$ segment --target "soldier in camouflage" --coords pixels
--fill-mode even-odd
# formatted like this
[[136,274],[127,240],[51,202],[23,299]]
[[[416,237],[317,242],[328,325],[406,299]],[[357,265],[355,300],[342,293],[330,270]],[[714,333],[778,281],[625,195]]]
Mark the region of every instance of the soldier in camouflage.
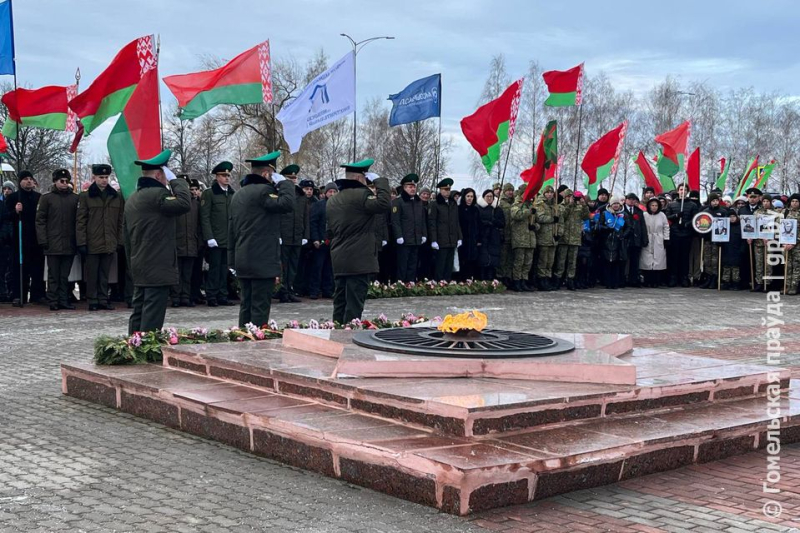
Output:
[[[795,245],[785,245],[787,257],[786,259],[787,295],[798,295],[798,285],[800,285],[800,249]],[[789,205],[784,214],[784,219],[793,219],[798,220],[798,226],[800,226],[800,193],[795,193],[789,199]]]
[[[772,267],[766,263],[766,251],[768,239],[753,239],[754,258],[754,275],[755,283],[752,292],[761,292],[765,290],[764,278],[772,275]],[[761,207],[755,211],[757,224],[760,216],[772,216],[777,218],[779,214],[773,208],[771,195],[765,194],[761,200]]]
[[505,183],[502,188],[502,196],[498,196],[499,200],[499,206],[503,211],[504,218],[507,222],[503,230],[503,234],[504,238],[501,250],[500,263],[498,271],[498,277],[509,285],[512,279],[514,254],[513,256],[512,240],[511,213],[515,198],[514,191],[514,186],[510,183]]
[[576,198],[570,189],[565,189],[561,195],[564,200],[558,205],[561,224],[561,234],[557,247],[553,273],[558,283],[566,273],[566,287],[570,290],[575,290],[575,280],[578,250],[582,240],[582,230],[584,221],[589,219],[589,210],[582,195]]
[[536,218],[538,225],[536,237],[539,253],[537,263],[537,276],[540,290],[547,291],[558,290],[560,284],[554,279],[550,280],[553,275],[553,266],[555,259],[556,246],[559,238],[558,229],[559,218],[558,213],[558,207],[555,197],[555,191],[552,186],[546,186],[535,203],[537,213]]
[[533,206],[533,202],[529,200],[524,202],[522,198],[526,185],[522,183],[517,191],[516,200],[510,210],[511,242],[513,253],[512,283],[511,288],[516,291],[524,291],[529,292],[535,290],[526,283],[533,263],[533,255],[537,244],[536,231],[538,227],[536,220],[536,210]]

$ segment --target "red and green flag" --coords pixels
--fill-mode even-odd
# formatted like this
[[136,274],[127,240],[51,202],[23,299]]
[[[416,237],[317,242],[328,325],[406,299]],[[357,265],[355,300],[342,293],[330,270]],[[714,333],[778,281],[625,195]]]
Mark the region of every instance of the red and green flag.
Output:
[[720,173],[716,181],[715,186],[718,190],[724,191],[727,185],[727,180],[730,167],[730,162],[723,157],[719,159],[720,165]]
[[593,200],[597,198],[597,191],[600,183],[607,177],[616,170],[621,150],[627,130],[627,120],[604,135],[590,146],[580,166],[588,177],[583,181],[587,187],[589,198]]
[[582,100],[582,95],[583,73],[584,64],[582,64],[565,71],[556,71],[556,70],[544,72],[542,76],[550,94],[543,104],[554,107],[560,107],[580,105]]
[[64,131],[75,131],[76,119],[75,113],[68,106],[69,100],[77,94],[77,86],[71,86],[48,86],[37,89],[29,89],[19,88],[3,95],[2,100],[8,111],[8,117],[3,126],[2,133],[6,138],[13,139],[17,137],[18,129],[22,126]]
[[461,119],[461,128],[467,140],[478,153],[485,168],[489,174],[500,157],[502,144],[513,137],[515,125],[524,79],[520,79],[509,86],[500,97],[487,103],[480,107],[471,115]]
[[134,192],[141,170],[133,163],[138,159],[148,159],[155,156],[162,150],[161,141],[159,104],[158,73],[157,66],[153,65],[150,69],[143,73],[108,138],[107,147],[123,196],[127,198]]
[[559,154],[556,164],[550,166],[546,169],[545,176],[545,180],[542,186],[544,187],[551,186],[556,189],[557,184],[560,180],[560,176],[561,170],[563,166],[563,162],[564,156]]
[[552,168],[554,173],[558,164],[557,145],[557,121],[553,120],[547,124],[540,137],[535,159],[534,164],[531,168],[524,171],[520,175],[523,181],[528,184],[523,194],[523,200],[526,201],[533,199],[545,185],[548,173]]
[[164,77],[164,82],[177,99],[180,110],[180,119],[187,120],[197,118],[220,104],[230,104],[239,105],[265,103],[271,103],[273,99],[271,76],[270,48],[267,40],[242,53],[225,65],[215,70]]
[[686,173],[688,186],[690,191],[700,191],[700,148],[698,147],[689,157],[686,166]]
[[691,121],[686,121],[673,129],[655,137],[656,142],[662,145],[663,158],[659,158],[659,165],[664,158],[664,164],[670,167],[674,165],[677,169],[673,174],[665,174],[672,177],[678,172],[684,169],[684,164],[686,155],[688,148],[688,144],[691,131]]
[[777,162],[773,159],[766,165],[762,167],[759,167],[757,172],[758,180],[754,186],[762,190],[766,188],[768,180]]
[[654,157],[658,174],[659,180],[664,190],[671,191],[675,190],[676,186],[674,181],[674,177],[680,169],[680,167],[664,156],[662,150],[659,150],[658,154]]
[[0,158],[7,158],[8,156],[8,146],[6,141],[2,134],[0,134]]
[[645,187],[652,187],[656,195],[659,195],[663,193],[663,189],[662,185],[657,178],[653,170],[642,151],[640,151],[634,161],[635,165],[640,176],[642,177]]
[[143,75],[156,66],[157,60],[153,46],[154,37],[150,35],[135,40],[125,46],[116,56],[111,63],[94,81],[88,88],[70,101],[69,106],[77,114],[84,126],[86,134],[89,134],[107,119],[122,112],[132,95]]
[[757,156],[750,160],[742,177],[734,193],[734,199],[744,194],[745,191],[755,186],[757,169],[759,156]]

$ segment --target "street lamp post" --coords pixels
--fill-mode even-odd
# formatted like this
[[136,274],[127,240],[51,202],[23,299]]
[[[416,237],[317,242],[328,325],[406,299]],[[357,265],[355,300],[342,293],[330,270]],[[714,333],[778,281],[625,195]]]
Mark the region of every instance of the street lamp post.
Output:
[[[350,42],[352,46],[354,56],[353,60],[354,72],[354,95],[355,97],[356,73],[356,61],[357,53],[367,44],[373,41],[385,39],[388,40],[393,40],[394,36],[378,36],[356,42],[354,39],[347,34],[341,32],[340,36],[347,38]],[[354,104],[353,133],[353,153],[352,157],[355,162],[357,155],[357,99],[355,99]]]

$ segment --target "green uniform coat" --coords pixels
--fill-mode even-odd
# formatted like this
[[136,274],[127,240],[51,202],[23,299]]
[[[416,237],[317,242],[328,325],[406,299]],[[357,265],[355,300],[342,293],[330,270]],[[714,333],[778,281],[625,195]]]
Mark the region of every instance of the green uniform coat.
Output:
[[532,201],[522,202],[521,195],[510,209],[511,217],[511,238],[512,248],[535,248],[537,244],[536,227],[536,223],[531,224],[536,215],[531,216],[532,205]]
[[200,215],[200,203],[196,198],[192,197],[190,204],[190,211],[178,217],[176,223],[176,237],[177,253],[178,257],[198,257],[201,246]]
[[76,219],[78,204],[78,196],[69,190],[59,191],[54,184],[50,193],[42,195],[37,207],[36,218],[36,230],[38,243],[42,246],[45,255],[74,255],[76,251]]
[[537,232],[537,243],[539,247],[554,246],[557,244],[555,237],[558,233],[557,223],[554,221],[558,214],[558,207],[554,198],[549,202],[542,196],[536,201],[535,206],[537,210],[536,219],[539,226]]
[[284,246],[302,246],[302,239],[308,239],[310,234],[309,227],[309,219],[308,198],[300,187],[294,185],[292,207],[288,214],[280,217],[280,237]]
[[229,211],[230,202],[234,192],[229,186],[226,192],[215,182],[212,187],[203,191],[201,197],[200,214],[203,240],[207,242],[212,239],[216,240],[218,247],[223,248],[227,247]]
[[588,206],[574,202],[568,204],[564,202],[558,205],[560,232],[559,245],[580,246],[582,241],[582,231],[584,221],[589,219],[590,216]]
[[123,227],[124,201],[120,193],[108,185],[103,192],[96,184],[92,184],[87,191],[82,192],[79,196],[76,227],[77,246],[87,246],[89,254],[112,254],[123,244]]

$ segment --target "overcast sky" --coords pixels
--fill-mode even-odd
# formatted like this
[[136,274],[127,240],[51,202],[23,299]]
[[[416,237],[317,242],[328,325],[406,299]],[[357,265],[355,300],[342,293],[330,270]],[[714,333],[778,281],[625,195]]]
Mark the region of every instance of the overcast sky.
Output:
[[[511,77],[522,76],[530,59],[536,59],[546,69],[565,69],[585,61],[588,76],[604,70],[617,88],[644,92],[669,74],[683,81],[700,80],[721,88],[754,86],[758,90],[800,96],[800,61],[798,57],[800,4],[791,0],[729,1],[674,0],[670,2],[619,1],[451,0],[389,2],[338,0],[247,1],[243,0],[13,0],[19,83],[32,87],[73,84],[76,66],[82,70],[81,86],[85,89],[125,43],[148,33],[161,34],[161,76],[197,71],[203,54],[230,58],[263,40],[270,39],[273,57],[291,56],[304,63],[322,46],[332,61],[348,52],[350,45],[339,33],[346,32],[358,40],[378,35],[391,35],[397,39],[372,43],[358,55],[358,97],[360,106],[374,96],[389,96],[415,79],[442,72],[443,129],[456,143],[450,166],[456,179],[468,172],[470,149],[459,130],[459,120],[474,111],[493,55],[504,52]],[[91,156],[105,159],[105,141],[114,121],[110,120],[93,134],[85,146]],[[174,99],[162,84],[163,102]]]

